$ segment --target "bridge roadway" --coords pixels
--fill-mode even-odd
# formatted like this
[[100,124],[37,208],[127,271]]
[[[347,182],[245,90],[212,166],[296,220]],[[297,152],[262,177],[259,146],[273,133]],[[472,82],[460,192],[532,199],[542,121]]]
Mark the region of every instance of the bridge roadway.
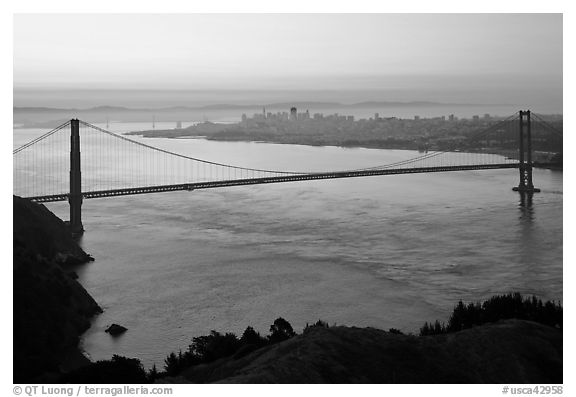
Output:
[[[82,192],[82,197],[86,199],[152,193],[174,191],[205,189],[212,188],[236,186],[302,181],[374,176],[442,172],[497,169],[519,168],[519,163],[504,163],[500,164],[472,165],[428,167],[397,169],[387,169],[367,170],[301,174],[270,177],[215,181],[141,187]],[[38,202],[46,202],[67,201],[69,196],[68,192],[62,194],[41,196],[27,197],[30,200]]]

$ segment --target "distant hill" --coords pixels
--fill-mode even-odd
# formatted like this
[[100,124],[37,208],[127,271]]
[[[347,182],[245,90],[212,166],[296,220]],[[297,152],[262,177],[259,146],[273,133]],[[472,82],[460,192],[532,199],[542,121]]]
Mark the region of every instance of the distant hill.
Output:
[[82,109],[72,108],[65,109],[61,108],[37,107],[13,107],[14,114],[29,113],[51,113],[74,112],[97,113],[107,113],[112,114],[116,113],[129,112],[161,113],[165,112],[184,111],[218,110],[243,109],[284,109],[289,112],[290,107],[294,106],[300,109],[352,108],[390,107],[395,106],[413,107],[426,106],[468,106],[471,104],[456,104],[436,102],[420,101],[403,102],[391,101],[375,101],[346,104],[335,102],[325,102],[296,101],[292,102],[286,102],[262,104],[234,105],[236,104],[214,104],[194,107],[190,106],[178,106],[159,108],[132,108],[116,106],[100,106]]

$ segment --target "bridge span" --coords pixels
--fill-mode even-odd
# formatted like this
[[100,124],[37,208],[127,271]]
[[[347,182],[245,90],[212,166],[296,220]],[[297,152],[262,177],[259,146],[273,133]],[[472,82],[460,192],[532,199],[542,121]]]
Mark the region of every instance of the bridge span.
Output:
[[[532,120],[530,111],[521,111],[517,114],[487,125],[484,129],[467,137],[469,141],[482,142],[489,146],[491,142],[498,141],[518,145],[517,158],[508,158],[487,153],[491,158],[481,160],[479,154],[467,152],[465,147],[451,147],[447,150],[424,153],[414,158],[368,168],[338,171],[308,172],[296,172],[268,169],[255,169],[196,158],[149,145],[141,141],[136,141],[74,118],[49,132],[14,150],[15,185],[20,181],[27,193],[34,190],[34,194],[19,194],[36,202],[68,201],[70,205],[70,224],[73,231],[82,233],[81,207],[84,199],[110,197],[165,192],[305,181],[392,175],[503,169],[519,169],[519,183],[513,190],[530,194],[540,191],[533,185],[532,170],[535,165],[532,159]],[[104,186],[84,182],[106,167],[111,167],[116,180],[103,179]],[[54,171],[51,162],[55,157],[66,161],[65,151],[69,151],[69,162]],[[91,150],[80,150],[81,136]],[[21,159],[24,169],[19,173],[17,159]],[[454,154],[467,156],[455,163]],[[123,169],[126,163],[135,164],[131,168]],[[551,127],[537,116],[544,127]],[[32,155],[31,159],[25,160],[25,153]],[[167,179],[154,179],[158,175],[163,175]],[[38,175],[44,177],[44,182],[39,182]],[[562,136],[562,131],[555,130],[555,134]]]
[[[141,194],[204,189],[239,186],[318,180],[390,175],[430,173],[445,172],[519,168],[519,163],[502,163],[500,164],[488,164],[452,166],[425,167],[402,169],[394,169],[351,171],[319,173],[273,177],[241,179],[192,183],[152,186],[132,188],[103,190],[95,191],[82,192],[82,198],[88,199]],[[38,202],[50,202],[65,201],[69,200],[69,194],[59,194],[57,195],[52,195],[28,197],[30,200]]]

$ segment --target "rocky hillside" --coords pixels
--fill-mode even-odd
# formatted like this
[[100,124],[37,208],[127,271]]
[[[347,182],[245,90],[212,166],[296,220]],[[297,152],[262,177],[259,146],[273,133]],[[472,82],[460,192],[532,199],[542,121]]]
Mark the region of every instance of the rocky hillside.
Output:
[[260,349],[242,357],[228,357],[212,363],[195,366],[182,371],[178,377],[161,379],[160,382],[189,383],[445,383],[562,383],[562,331],[556,328],[521,320],[503,320],[496,323],[484,325],[454,333],[434,336],[414,336],[397,334],[370,328],[340,327],[312,327],[303,334],[278,344]]
[[83,251],[73,239],[69,230],[65,223],[44,206],[16,196],[13,196],[13,224],[14,244],[22,246],[45,259],[54,261],[58,264],[75,264],[84,263],[93,259]]
[[70,264],[77,264],[93,260],[74,241],[65,223],[41,205],[14,196],[13,203],[13,280],[14,382],[30,382],[47,373],[59,373],[64,360],[71,355],[79,356],[77,349],[80,334],[90,326],[89,318],[102,310],[93,299],[65,268]]

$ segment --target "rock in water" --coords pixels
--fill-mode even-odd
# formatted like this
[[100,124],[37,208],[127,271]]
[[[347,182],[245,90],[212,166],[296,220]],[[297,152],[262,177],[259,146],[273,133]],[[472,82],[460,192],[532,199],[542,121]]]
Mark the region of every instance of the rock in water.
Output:
[[106,332],[113,336],[116,336],[121,334],[127,331],[127,328],[117,324],[113,324],[109,326],[105,331]]

